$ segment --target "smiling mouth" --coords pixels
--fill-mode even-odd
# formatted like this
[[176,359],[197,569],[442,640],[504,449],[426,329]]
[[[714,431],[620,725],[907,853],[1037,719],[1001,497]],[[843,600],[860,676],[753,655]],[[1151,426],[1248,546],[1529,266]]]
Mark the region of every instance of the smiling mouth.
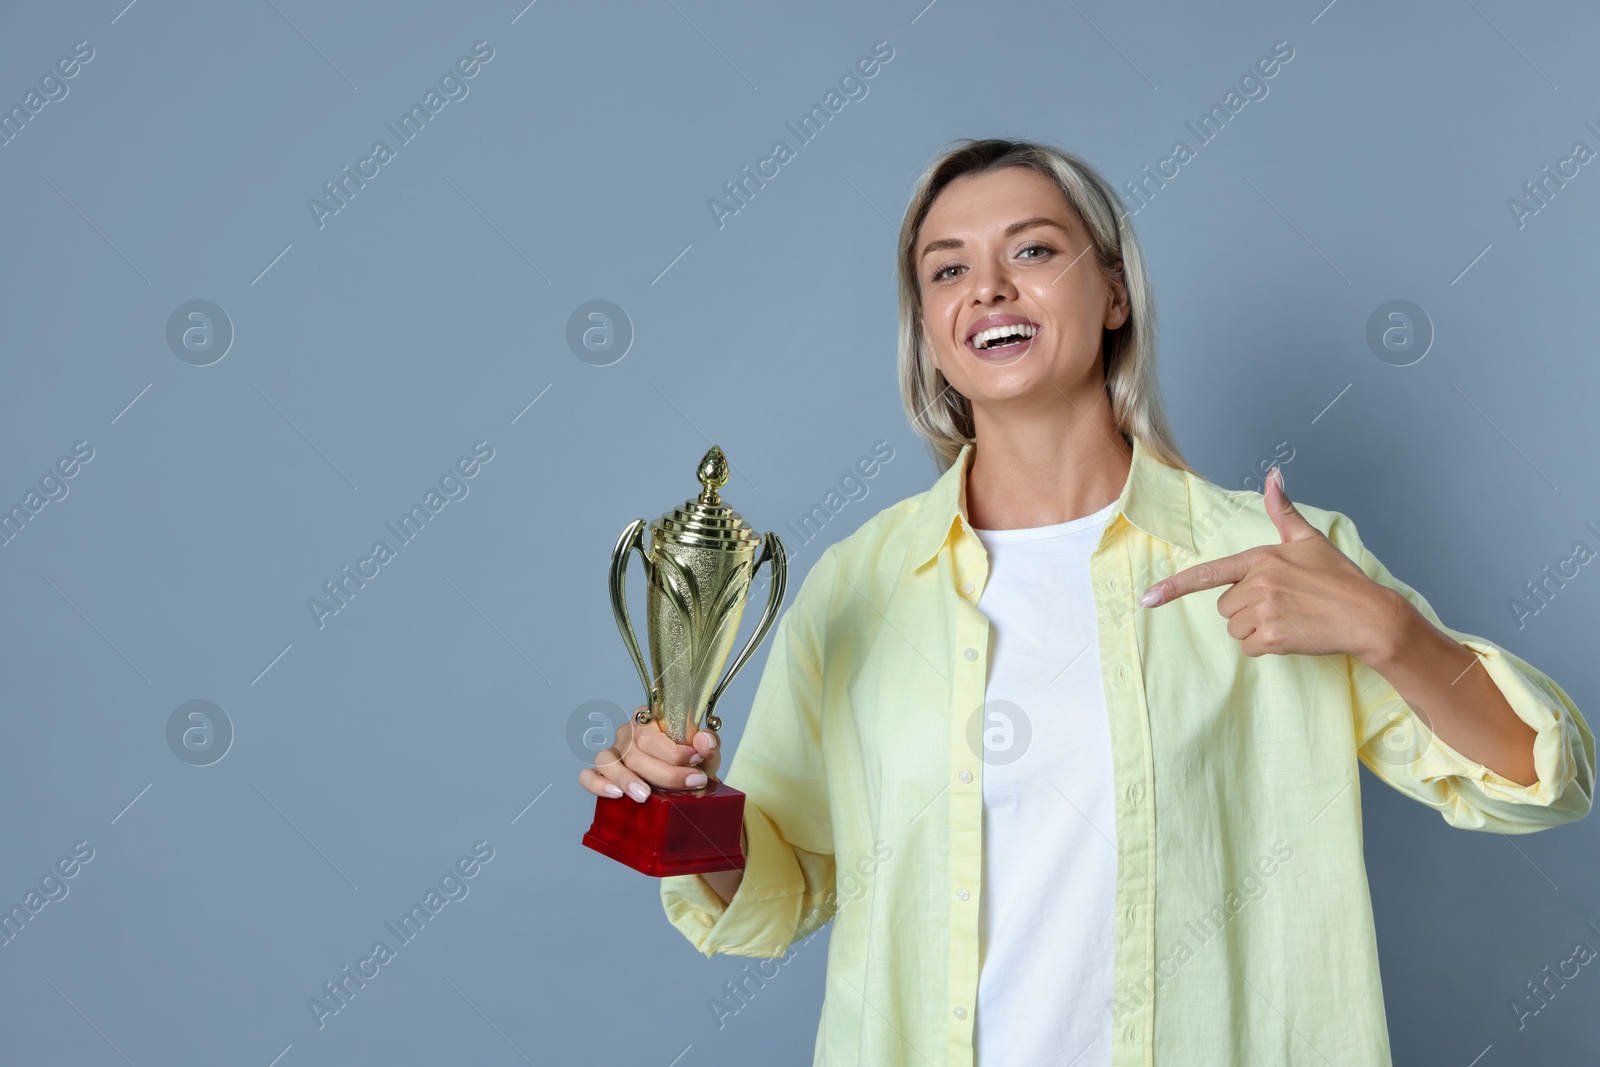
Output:
[[1001,356],[1019,353],[1030,347],[1039,330],[1038,326],[1030,324],[1014,324],[981,331],[967,341],[968,347],[986,356]]

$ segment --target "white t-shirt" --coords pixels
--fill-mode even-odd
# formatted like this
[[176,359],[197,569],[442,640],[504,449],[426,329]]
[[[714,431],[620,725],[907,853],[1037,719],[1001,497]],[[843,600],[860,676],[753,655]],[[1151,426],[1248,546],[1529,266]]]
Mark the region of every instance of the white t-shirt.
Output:
[[1115,510],[1115,501],[1094,514],[1051,526],[995,531],[975,530],[988,552],[989,576],[977,607],[991,622],[991,656],[984,708],[983,827],[983,880],[980,899],[980,974],[974,1030],[977,1067],[1041,1064],[1106,1067],[1111,1063],[1114,899],[1117,863],[1112,762],[1089,560]]

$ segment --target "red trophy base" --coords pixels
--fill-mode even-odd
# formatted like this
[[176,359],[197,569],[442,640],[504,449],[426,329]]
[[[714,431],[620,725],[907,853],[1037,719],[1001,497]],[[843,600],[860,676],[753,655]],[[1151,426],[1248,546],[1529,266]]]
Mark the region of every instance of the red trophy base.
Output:
[[643,804],[625,796],[620,798],[598,797],[593,824],[583,838],[583,844],[643,873],[656,877],[744,869],[746,863],[741,848],[742,818],[745,794],[718,780],[696,790],[669,791],[653,788]]

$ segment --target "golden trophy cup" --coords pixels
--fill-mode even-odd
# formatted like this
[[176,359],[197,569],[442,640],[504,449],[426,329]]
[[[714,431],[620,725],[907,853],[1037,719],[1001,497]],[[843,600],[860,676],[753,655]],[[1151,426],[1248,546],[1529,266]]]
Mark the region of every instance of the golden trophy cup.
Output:
[[[760,536],[718,496],[728,477],[727,460],[715,444],[698,463],[701,492],[653,523],[649,552],[643,546],[646,519],[629,522],[612,551],[608,585],[615,619],[646,691],[646,705],[636,715],[636,729],[654,725],[679,744],[689,743],[700,727],[721,728],[715,708],[723,692],[773,626],[784,594],[787,575],[786,549],[773,531]],[[740,845],[745,794],[710,776],[698,789],[678,790],[653,787],[646,802],[598,796],[593,822],[582,843],[645,874],[660,876],[742,869],[745,861]],[[626,566],[634,549],[643,558],[647,583],[645,612],[652,671],[648,670],[629,616],[625,595]],[[773,567],[767,601],[754,632],[723,675],[723,668],[734,646],[754,575],[769,560]]]

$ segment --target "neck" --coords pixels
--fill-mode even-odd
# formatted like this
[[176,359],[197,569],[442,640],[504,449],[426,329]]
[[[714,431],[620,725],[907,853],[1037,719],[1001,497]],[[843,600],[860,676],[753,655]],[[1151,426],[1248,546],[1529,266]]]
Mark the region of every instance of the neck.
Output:
[[999,416],[983,407],[974,408],[975,447],[966,479],[965,504],[969,523],[977,528],[997,530],[1054,525],[1092,514],[1119,498],[1131,470],[1132,449],[1116,428],[1103,385],[1090,394],[1030,415],[1011,410]]

